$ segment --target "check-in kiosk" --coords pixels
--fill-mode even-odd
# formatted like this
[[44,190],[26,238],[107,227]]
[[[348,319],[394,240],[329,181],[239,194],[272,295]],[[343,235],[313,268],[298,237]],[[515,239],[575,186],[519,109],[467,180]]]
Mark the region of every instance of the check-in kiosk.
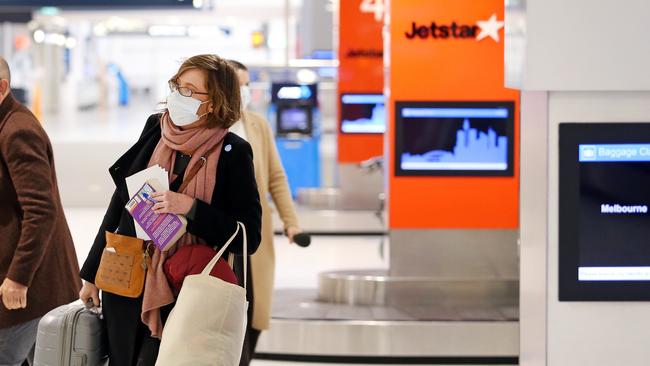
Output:
[[274,127],[278,151],[285,169],[292,194],[295,198],[299,189],[304,188],[315,188],[320,187],[320,156],[319,149],[320,143],[319,114],[318,109],[317,84],[273,83],[271,90],[272,96],[269,111],[269,120],[275,122]]

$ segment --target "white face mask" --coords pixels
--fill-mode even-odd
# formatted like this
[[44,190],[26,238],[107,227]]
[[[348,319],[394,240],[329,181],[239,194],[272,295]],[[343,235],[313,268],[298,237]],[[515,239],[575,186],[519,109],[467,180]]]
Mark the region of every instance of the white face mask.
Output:
[[242,110],[243,110],[247,109],[251,101],[251,91],[249,86],[244,85],[240,87],[241,101]]
[[186,97],[182,95],[177,91],[173,91],[167,98],[167,109],[169,112],[170,117],[173,123],[177,126],[186,126],[195,122],[207,114],[207,113],[200,116],[197,115],[198,110],[202,104],[206,103],[208,102],[202,102],[191,97]]

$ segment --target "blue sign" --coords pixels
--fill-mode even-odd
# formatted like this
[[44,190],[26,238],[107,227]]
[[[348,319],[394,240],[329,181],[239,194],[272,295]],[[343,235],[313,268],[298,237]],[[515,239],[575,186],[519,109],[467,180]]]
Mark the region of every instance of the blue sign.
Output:
[[508,118],[509,112],[507,108],[404,108],[402,111],[402,117],[405,118]]
[[385,98],[383,94],[346,94],[342,96],[342,102],[346,104],[385,104]]
[[315,84],[278,83],[273,83],[271,89],[272,103],[276,104],[281,101],[288,102],[303,102],[315,105],[317,104],[317,85]]
[[579,161],[588,163],[589,162],[650,162],[650,144],[579,144]]

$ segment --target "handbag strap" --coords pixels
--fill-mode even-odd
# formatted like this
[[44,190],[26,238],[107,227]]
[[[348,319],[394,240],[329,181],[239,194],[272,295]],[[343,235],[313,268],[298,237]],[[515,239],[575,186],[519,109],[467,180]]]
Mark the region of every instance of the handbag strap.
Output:
[[206,266],[200,275],[208,276],[218,261],[223,255],[229,246],[235,239],[239,232],[241,226],[243,238],[243,255],[242,259],[244,272],[244,288],[247,289],[247,261],[248,257],[247,238],[245,225],[241,222],[238,221],[236,231],[229,239],[226,243]]
[[179,193],[182,193],[187,187],[192,180],[198,173],[198,171],[204,167],[207,162],[207,157],[222,145],[222,141],[221,143],[216,144],[206,151],[201,157],[198,162],[194,164],[190,170],[185,176],[181,185],[178,190]]

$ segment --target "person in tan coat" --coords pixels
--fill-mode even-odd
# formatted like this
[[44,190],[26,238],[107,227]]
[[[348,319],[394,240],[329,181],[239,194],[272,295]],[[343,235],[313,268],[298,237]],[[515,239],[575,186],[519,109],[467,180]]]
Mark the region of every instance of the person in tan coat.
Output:
[[6,61],[0,57],[0,282],[0,294],[2,301],[0,308],[0,365],[20,365],[28,359],[31,365],[39,319],[49,311],[61,305],[74,301],[81,286],[77,258],[59,196],[51,144],[45,132],[36,118],[28,109],[16,101],[10,90],[10,73]]
[[[271,206],[267,197],[271,197],[277,209],[290,243],[294,243],[294,236],[301,232],[284,169],[275,144],[274,137],[268,122],[260,115],[250,111],[244,110],[241,120],[231,127],[230,131],[236,133],[249,142],[253,149],[255,174],[262,206],[262,240],[257,252],[251,256],[251,267],[254,299],[253,304],[249,305],[253,308],[252,323],[249,323],[240,366],[247,366],[252,358],[261,331],[268,329],[270,324],[272,296],[274,284],[275,256],[273,241],[274,237]],[[249,87],[250,77],[247,67],[238,61],[230,60],[231,64],[237,71],[241,88],[242,104],[244,109],[250,101],[250,92]]]

